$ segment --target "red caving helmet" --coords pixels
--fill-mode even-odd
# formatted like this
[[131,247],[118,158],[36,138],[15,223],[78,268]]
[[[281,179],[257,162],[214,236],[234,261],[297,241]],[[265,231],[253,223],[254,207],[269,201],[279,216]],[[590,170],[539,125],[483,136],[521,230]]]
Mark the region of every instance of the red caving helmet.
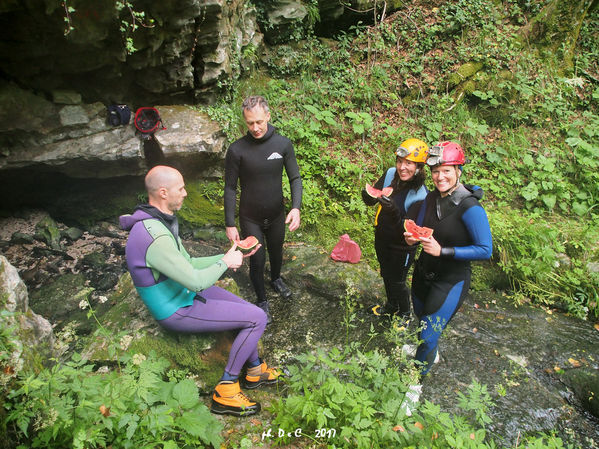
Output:
[[445,142],[440,142],[430,148],[428,158],[426,162],[431,167],[439,165],[464,165],[467,161],[463,150],[459,144],[449,141],[443,141]]

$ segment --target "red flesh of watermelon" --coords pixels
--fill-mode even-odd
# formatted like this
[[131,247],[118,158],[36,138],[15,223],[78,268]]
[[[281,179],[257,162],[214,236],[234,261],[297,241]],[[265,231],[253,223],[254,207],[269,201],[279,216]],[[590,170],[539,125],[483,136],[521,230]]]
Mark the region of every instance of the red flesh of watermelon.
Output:
[[393,191],[393,187],[385,187],[381,190],[375,188],[368,184],[367,183],[365,189],[369,196],[373,197],[374,198],[378,198],[382,196],[387,196],[387,197],[391,195]]
[[238,248],[242,250],[247,250],[251,249],[256,246],[259,242],[257,238],[254,236],[250,236],[244,239],[245,240],[235,241],[235,242]]
[[407,232],[411,233],[413,237],[418,239],[425,238],[430,238],[433,233],[433,229],[426,227],[421,227],[415,224],[414,220],[408,219],[404,221],[404,227]]

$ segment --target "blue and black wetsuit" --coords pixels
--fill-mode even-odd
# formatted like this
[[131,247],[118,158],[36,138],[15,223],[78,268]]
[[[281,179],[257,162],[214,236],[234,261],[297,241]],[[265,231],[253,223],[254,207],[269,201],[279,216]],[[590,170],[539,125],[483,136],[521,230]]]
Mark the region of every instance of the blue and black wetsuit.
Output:
[[[401,182],[396,172],[389,184],[394,190],[390,197],[391,202],[384,207],[379,205],[375,220],[375,249],[380,268],[380,273],[383,278],[387,299],[384,312],[398,313],[406,319],[410,317],[410,305],[409,290],[406,284],[407,273],[413,261],[415,251],[415,247],[407,245],[403,235],[404,230],[403,223],[407,211],[414,202],[423,200],[427,193],[426,187],[418,182]],[[363,189],[362,194],[363,201],[368,205],[375,205],[378,201],[371,197]],[[387,174],[383,174],[373,186],[379,190],[383,188]]]
[[[419,338],[423,341],[416,352],[416,359],[423,363],[422,374],[427,374],[437,354],[438,342],[442,332],[463,302],[470,286],[471,272],[470,261],[490,259],[492,253],[492,237],[486,213],[478,201],[484,192],[478,187],[460,186],[447,197],[441,197],[437,190],[429,193],[426,199],[426,207],[423,226],[435,229],[433,236],[442,247],[441,254],[438,258],[422,251],[415,264],[412,287],[412,298],[414,310],[423,327]],[[408,217],[415,219],[418,214],[420,203],[415,203],[408,212]]]

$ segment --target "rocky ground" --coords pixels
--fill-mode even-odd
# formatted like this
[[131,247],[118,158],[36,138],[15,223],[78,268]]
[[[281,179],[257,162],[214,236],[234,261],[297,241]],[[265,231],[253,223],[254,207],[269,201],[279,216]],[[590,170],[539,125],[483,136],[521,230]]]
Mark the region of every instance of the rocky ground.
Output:
[[[495,402],[489,413],[492,421],[488,429],[495,438],[507,447],[514,447],[524,434],[554,431],[581,447],[594,448],[599,440],[599,411],[595,398],[599,391],[599,333],[592,323],[566,316],[556,311],[526,305],[516,306],[499,292],[473,292],[447,330],[441,342],[441,361],[424,381],[422,400],[431,400],[450,412],[457,410],[457,396],[473,379],[487,386]],[[68,331],[84,339],[94,329],[85,312],[79,309],[80,298],[87,298],[107,325],[126,329],[139,337],[138,348],[160,348],[177,363],[186,360],[185,353],[197,354],[198,346],[216,354],[213,359],[203,357],[202,364],[185,366],[204,380],[204,399],[208,405],[210,387],[220,373],[230,336],[208,336],[201,339],[184,339],[162,334],[140,302],[128,278],[123,256],[127,235],[113,222],[101,222],[86,229],[73,228],[55,222],[43,211],[27,211],[16,217],[0,219],[0,251],[17,268],[29,291],[30,307],[53,324],[59,347]],[[274,319],[262,338],[262,352],[271,364],[283,365],[292,361],[296,354],[319,347],[343,346],[347,340],[367,341],[371,325],[381,335],[389,324],[368,314],[368,305],[380,300],[382,288],[378,274],[364,263],[354,265],[331,262],[327,251],[297,242],[289,242],[285,248],[284,277],[295,293],[292,300],[284,300],[269,292]],[[272,417],[267,406],[285,391],[271,388],[251,394],[263,404],[264,412],[248,420],[220,416],[225,428],[225,438],[233,448],[245,436],[257,447],[261,444],[262,432],[269,428]],[[228,246],[218,235],[205,230],[202,235],[215,236],[214,240],[198,241],[184,232],[190,253],[198,256],[222,252]],[[245,266],[236,272],[227,274],[221,282],[244,297],[253,299]],[[72,339],[60,348],[66,355],[78,344]],[[298,440],[291,447],[309,447],[310,440]],[[349,328],[348,304],[354,308]],[[267,439],[262,443],[268,448],[273,441]],[[381,338],[375,344],[384,344]]]

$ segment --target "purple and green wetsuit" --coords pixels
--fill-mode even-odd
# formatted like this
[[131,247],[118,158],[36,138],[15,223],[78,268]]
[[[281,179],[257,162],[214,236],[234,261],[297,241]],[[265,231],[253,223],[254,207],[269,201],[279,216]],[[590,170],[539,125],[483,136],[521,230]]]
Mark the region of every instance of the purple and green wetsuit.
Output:
[[134,284],[140,296],[155,319],[166,329],[177,332],[195,333],[240,330],[231,347],[225,372],[233,376],[238,376],[245,362],[258,360],[257,344],[266,326],[266,315],[261,309],[229,292],[213,285],[228,268],[221,255],[206,257],[190,258],[178,235],[177,216],[165,214],[152,206],[142,205],[137,207],[133,214],[120,216],[121,227],[130,232],[126,248],[126,261]]

